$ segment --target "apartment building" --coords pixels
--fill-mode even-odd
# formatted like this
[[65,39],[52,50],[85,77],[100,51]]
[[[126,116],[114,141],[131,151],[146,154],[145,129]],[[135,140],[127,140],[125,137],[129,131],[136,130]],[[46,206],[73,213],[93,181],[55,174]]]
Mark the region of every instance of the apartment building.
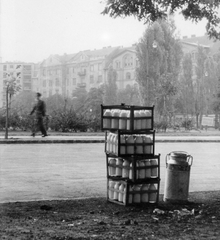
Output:
[[[4,106],[5,102],[5,83],[9,75],[17,78],[17,84],[20,84],[21,90],[28,91],[41,92],[45,98],[57,93],[65,96],[72,97],[77,89],[83,88],[87,91],[94,87],[96,88],[107,81],[107,73],[109,66],[113,67],[117,74],[117,78],[116,82],[119,89],[124,89],[128,85],[132,85],[136,83],[135,69],[136,69],[138,63],[136,53],[135,45],[125,48],[120,46],[116,47],[105,47],[101,49],[85,50],[74,54],[54,55],[50,55],[48,58],[37,64],[29,63],[10,62],[4,63],[0,63],[0,107]],[[198,44],[206,50],[208,54],[212,55],[220,51],[220,43],[212,41],[206,36],[198,37],[192,35],[189,39],[185,37],[180,40],[184,53],[191,53],[195,60],[196,58]]]
[[75,55],[71,54],[69,55],[65,54],[62,56],[56,55],[52,55],[47,58],[40,63],[37,68],[37,76],[35,79],[35,84],[33,90],[33,91],[37,91],[42,93],[44,97],[48,97],[56,93],[64,95],[66,91],[66,62]]
[[84,88],[88,91],[93,87],[97,88],[102,84],[106,82],[107,70],[112,60],[112,57],[119,51],[120,47],[104,47],[106,48],[95,50],[88,50],[82,51],[76,54],[67,64],[67,82],[68,90],[70,90],[65,93],[70,96],[79,88]]
[[136,82],[136,75],[135,73],[138,62],[137,60],[135,46],[132,46],[132,47],[120,49],[120,51],[116,54],[112,60],[112,66],[115,71],[116,71],[117,75],[116,83],[118,88],[118,89],[122,89],[127,88],[125,87],[129,85],[131,86],[135,84]]
[[31,91],[32,89],[32,71],[34,64],[32,63],[11,62],[5,62],[7,63],[0,63],[0,107],[4,107],[6,103],[6,84],[8,80],[12,77],[16,79],[16,84],[20,86],[22,92],[23,91]]

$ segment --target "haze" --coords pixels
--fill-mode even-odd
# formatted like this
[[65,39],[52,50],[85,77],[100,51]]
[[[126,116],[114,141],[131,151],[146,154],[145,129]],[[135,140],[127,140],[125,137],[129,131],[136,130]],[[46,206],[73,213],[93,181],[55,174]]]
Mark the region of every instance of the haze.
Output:
[[[2,62],[9,61],[39,62],[46,58],[52,54],[76,53],[82,50],[91,49],[97,49],[108,46],[130,46],[139,40],[142,36],[146,27],[147,26],[133,17],[112,19],[108,16],[103,16],[101,13],[104,7],[100,0],[0,0],[1,6],[1,31],[0,54],[2,58]],[[178,16],[175,16],[176,24],[181,36],[190,35],[194,34],[198,36],[204,35],[205,31],[204,21],[197,25],[185,21]]]

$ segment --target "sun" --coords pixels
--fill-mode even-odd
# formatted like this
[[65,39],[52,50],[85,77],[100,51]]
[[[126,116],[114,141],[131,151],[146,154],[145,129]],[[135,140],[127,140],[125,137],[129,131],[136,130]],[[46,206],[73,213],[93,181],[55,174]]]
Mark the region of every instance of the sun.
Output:
[[111,34],[109,32],[105,32],[101,34],[101,40],[106,42],[110,40],[111,38]]

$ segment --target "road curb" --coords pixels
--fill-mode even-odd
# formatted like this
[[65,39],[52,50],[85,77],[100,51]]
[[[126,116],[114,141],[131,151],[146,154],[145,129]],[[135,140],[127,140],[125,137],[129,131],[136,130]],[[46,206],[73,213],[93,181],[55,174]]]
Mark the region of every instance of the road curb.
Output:
[[[30,139],[0,139],[0,144],[56,144],[60,143],[59,144],[63,143],[64,144],[83,143],[104,143],[105,141],[106,140],[94,139]],[[188,142],[190,143],[195,142],[199,143],[208,142],[214,142],[212,143],[220,142],[220,139],[158,139],[154,141],[157,143],[167,143]]]

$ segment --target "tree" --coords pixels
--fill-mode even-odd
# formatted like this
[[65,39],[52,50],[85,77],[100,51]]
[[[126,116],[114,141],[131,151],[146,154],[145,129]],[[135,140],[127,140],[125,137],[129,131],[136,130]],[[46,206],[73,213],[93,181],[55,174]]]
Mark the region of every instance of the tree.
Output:
[[11,99],[14,94],[19,91],[21,87],[17,83],[16,78],[9,74],[8,73],[8,78],[5,83],[6,99],[6,117],[5,134],[5,139],[8,139],[8,132],[9,116],[9,109],[11,105]]
[[87,97],[87,93],[88,94],[85,88],[78,88],[76,89],[75,89],[72,95],[73,103],[73,105],[76,110],[77,111],[83,108],[85,101]]
[[31,111],[32,109],[35,98],[35,93],[31,91],[21,91],[14,97],[12,102],[11,103],[11,107],[17,111],[20,115],[24,115],[23,114]]
[[215,114],[215,128],[218,128],[220,131],[220,76],[220,53],[219,53],[214,56],[215,57],[216,67],[217,80],[216,86],[214,92],[214,98],[212,104],[212,108]]
[[105,83],[104,90],[104,101],[103,99],[104,104],[112,105],[116,103],[117,99],[117,86],[116,82],[117,74],[115,70],[110,66],[107,73],[107,83]]
[[147,28],[143,36],[140,41],[137,45],[137,57],[139,61],[139,65],[137,69],[137,80],[139,87],[142,99],[142,104],[149,106],[154,105],[156,106],[155,110],[162,116],[166,116],[173,112],[174,105],[173,98],[177,91],[176,84],[179,72],[180,61],[182,56],[182,53],[180,43],[176,39],[174,34],[175,32],[175,27],[173,22],[157,21]]
[[153,22],[157,21],[159,19],[163,19],[172,14],[176,12],[180,12],[185,18],[195,22],[199,22],[203,19],[207,19],[206,31],[209,36],[215,39],[220,39],[220,31],[218,28],[220,21],[219,10],[220,2],[215,0],[193,0],[195,1],[187,0],[178,1],[168,0],[132,0],[128,1],[124,0],[109,0],[105,2],[105,7],[102,14],[108,14],[112,17],[125,17],[133,15],[140,21],[142,20],[146,23]]
[[217,62],[213,56],[208,56],[205,61],[205,97],[205,112],[203,112],[207,115],[213,113],[213,104],[215,97],[216,93],[217,95],[218,84],[218,80],[220,73],[219,67],[219,63]]
[[89,92],[88,93],[84,106],[82,110],[82,114],[87,117],[89,128],[95,131],[96,131],[100,129],[101,125],[101,104],[103,104],[103,93],[104,95],[103,89],[104,91],[103,87],[99,87],[101,88],[91,88]]
[[129,85],[127,85],[125,89],[119,90],[118,89],[117,96],[117,100],[118,104],[125,103],[127,105],[140,105],[140,100],[138,88],[137,84],[135,84],[131,86]]
[[194,93],[193,74],[193,64],[191,54],[187,53],[189,54],[185,54],[182,61],[181,74],[179,80],[178,88],[179,88],[178,96],[179,104],[178,109],[179,107],[179,112],[183,114],[187,119],[189,115],[193,116],[194,114]]
[[206,81],[206,71],[205,67],[206,55],[207,55],[204,49],[200,46],[198,46],[198,52],[196,56],[196,64],[195,71],[196,69],[195,90],[194,94],[195,96],[195,107],[196,123],[196,127],[199,128],[201,127],[202,117],[204,113],[206,101],[205,102],[205,97],[206,87],[205,89]]

